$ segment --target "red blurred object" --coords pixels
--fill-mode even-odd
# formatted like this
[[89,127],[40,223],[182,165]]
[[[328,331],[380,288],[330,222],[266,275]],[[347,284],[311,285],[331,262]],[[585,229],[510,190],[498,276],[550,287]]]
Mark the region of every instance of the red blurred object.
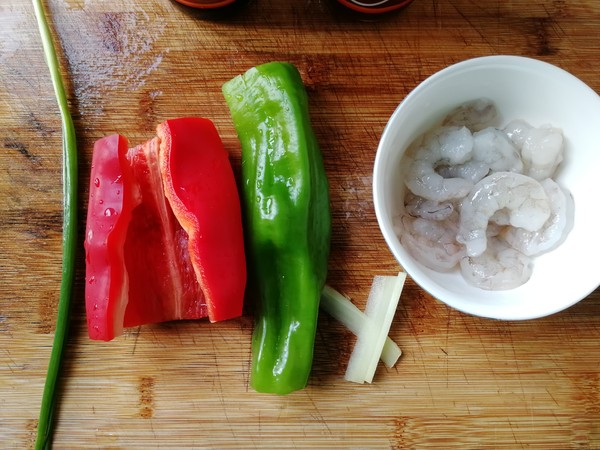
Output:
[[414,0],[336,0],[342,5],[356,12],[367,14],[382,14],[398,10],[410,4]]
[[235,3],[238,0],[174,0],[179,3],[193,8],[206,9],[216,9],[229,6]]

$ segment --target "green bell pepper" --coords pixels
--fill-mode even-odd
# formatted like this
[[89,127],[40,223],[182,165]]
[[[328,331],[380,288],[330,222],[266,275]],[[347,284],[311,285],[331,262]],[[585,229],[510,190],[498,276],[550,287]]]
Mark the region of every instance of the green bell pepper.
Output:
[[286,394],[305,387],[311,370],[320,296],[326,280],[331,230],[328,184],[318,144],[310,122],[307,96],[300,74],[294,66],[288,63],[272,62],[251,69],[224,84],[223,90],[242,148],[242,196],[250,271],[257,293],[254,331],[252,341],[251,387],[259,392]]

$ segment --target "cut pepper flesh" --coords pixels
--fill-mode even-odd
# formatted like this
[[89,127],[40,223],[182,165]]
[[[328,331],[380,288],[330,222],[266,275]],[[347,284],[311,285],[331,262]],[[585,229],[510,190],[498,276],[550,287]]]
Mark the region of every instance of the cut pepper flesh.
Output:
[[156,138],[129,151],[129,158],[139,193],[142,199],[141,203],[134,209],[125,244],[126,267],[129,275],[129,304],[125,311],[124,326],[131,327],[151,323],[182,319],[195,319],[208,316],[204,296],[193,270],[188,253],[188,236],[176,219],[162,189],[162,181],[159,168],[159,142]]
[[124,136],[114,135],[100,140],[95,144],[92,164],[86,238],[86,308],[89,334],[92,339],[109,340],[122,333],[123,327],[183,319],[196,319],[209,316],[211,322],[241,316],[246,278],[246,272],[239,197],[228,155],[212,122],[205,119],[177,119],[158,126],[159,136],[139,146],[130,149]]
[[[246,271],[240,202],[233,172],[226,151],[212,122],[201,118],[180,118],[164,122],[158,128],[158,135],[161,141],[161,171],[164,179],[165,193],[177,218],[189,237],[189,256],[206,298],[209,320],[213,322],[241,316],[246,280]],[[201,142],[196,139],[197,134],[204,137]]]
[[84,245],[86,250],[86,304],[88,331],[91,338],[107,340],[121,333],[127,300],[128,286],[128,278],[123,251],[123,245],[131,219],[132,211],[137,201],[133,191],[134,179],[127,157],[128,144],[125,138],[118,135],[112,135],[95,142],[91,173],[86,236]]

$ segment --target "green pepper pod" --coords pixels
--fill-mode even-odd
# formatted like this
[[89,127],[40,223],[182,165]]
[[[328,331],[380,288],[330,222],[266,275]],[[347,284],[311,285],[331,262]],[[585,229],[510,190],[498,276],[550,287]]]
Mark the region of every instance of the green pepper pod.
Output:
[[311,370],[320,296],[326,280],[331,230],[328,184],[318,144],[310,123],[307,95],[300,74],[294,66],[288,63],[272,62],[251,69],[224,84],[223,90],[242,148],[242,191],[249,264],[257,294],[252,350],[251,385],[258,392],[285,394],[305,387]]

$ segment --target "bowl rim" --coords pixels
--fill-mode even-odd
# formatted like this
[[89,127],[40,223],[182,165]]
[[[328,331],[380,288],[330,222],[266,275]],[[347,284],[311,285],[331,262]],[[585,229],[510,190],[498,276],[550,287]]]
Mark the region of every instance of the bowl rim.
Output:
[[505,311],[501,314],[492,314],[483,309],[473,311],[452,299],[443,299],[443,293],[434,285],[428,283],[424,274],[414,272],[403,256],[397,251],[395,241],[397,237],[390,220],[385,220],[384,213],[383,197],[377,194],[383,190],[383,148],[397,121],[396,117],[400,114],[405,105],[429,86],[450,72],[492,65],[507,67],[517,65],[521,68],[534,68],[538,70],[549,70],[555,75],[564,77],[577,84],[579,88],[588,90],[600,103],[600,96],[588,85],[576,76],[556,65],[530,57],[514,55],[492,55],[471,58],[454,63],[434,73],[427,77],[413,88],[396,107],[390,116],[381,134],[375,156],[373,172],[373,188],[372,193],[376,218],[381,232],[388,247],[395,259],[420,288],[426,291],[436,299],[452,308],[467,314],[474,316],[499,320],[529,320],[548,316],[567,309],[590,295],[599,285],[587,291],[582,295],[555,307],[539,310]]

